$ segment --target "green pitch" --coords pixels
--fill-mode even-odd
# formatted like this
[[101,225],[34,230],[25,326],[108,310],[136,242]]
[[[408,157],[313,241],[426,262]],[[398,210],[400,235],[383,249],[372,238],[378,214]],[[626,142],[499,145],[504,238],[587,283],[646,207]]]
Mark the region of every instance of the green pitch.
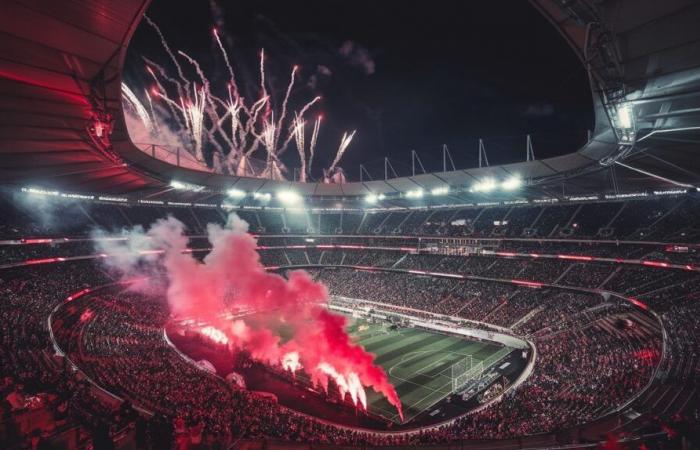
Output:
[[[371,324],[363,320],[354,320],[347,329],[354,341],[376,356],[375,362],[384,368],[402,401],[405,421],[409,421],[441,400],[451,393],[452,387],[451,366],[471,354],[475,365],[497,352],[501,347],[494,345],[412,328],[400,328],[396,330],[389,330],[386,324]],[[372,412],[398,422],[398,418],[395,408],[388,403],[384,397],[368,388],[367,393],[368,409]]]

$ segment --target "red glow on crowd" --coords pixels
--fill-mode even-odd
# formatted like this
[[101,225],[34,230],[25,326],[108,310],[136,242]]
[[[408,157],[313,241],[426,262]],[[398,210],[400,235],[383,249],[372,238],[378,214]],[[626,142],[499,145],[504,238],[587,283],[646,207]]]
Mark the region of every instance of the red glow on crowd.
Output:
[[635,352],[634,356],[637,360],[641,361],[645,364],[651,366],[656,364],[659,355],[656,351],[646,348],[648,349],[641,349]]
[[644,303],[635,298],[631,297],[629,297],[628,300],[629,301],[636,306],[645,310],[648,310],[648,306]]
[[669,264],[665,262],[655,261],[650,261],[645,260],[641,262],[643,263],[642,264],[647,266],[665,268],[669,266]]
[[590,256],[576,255],[570,255],[560,254],[556,256],[560,259],[570,260],[583,261],[592,261],[594,258]]
[[49,264],[52,263],[65,261],[65,258],[61,257],[56,257],[54,258],[48,258],[34,259],[26,260],[24,264],[28,265]]
[[532,288],[540,288],[544,285],[540,282],[536,282],[524,280],[511,279],[510,282],[517,285],[520,285]]

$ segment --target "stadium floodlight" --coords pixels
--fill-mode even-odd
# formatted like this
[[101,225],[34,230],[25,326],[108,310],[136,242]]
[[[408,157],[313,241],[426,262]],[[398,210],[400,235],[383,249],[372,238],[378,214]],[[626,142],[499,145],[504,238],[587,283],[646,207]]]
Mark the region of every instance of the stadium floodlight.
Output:
[[365,196],[365,202],[371,204],[375,204],[379,201],[383,200],[387,197],[383,194],[379,194],[371,193]]
[[513,176],[501,182],[501,188],[504,190],[510,191],[515,190],[521,187],[523,183],[521,178],[517,176]]
[[297,204],[301,202],[302,196],[298,193],[294,191],[290,190],[286,190],[282,191],[278,191],[276,195],[277,199],[281,202],[285,204]]
[[253,194],[253,198],[257,200],[264,201],[268,201],[271,199],[271,195],[270,193],[266,193],[256,192]]
[[424,192],[422,188],[417,188],[419,189],[410,190],[405,193],[406,198],[422,198],[424,194]]
[[628,129],[632,129],[632,112],[630,106],[627,104],[623,104],[618,108],[617,113],[617,120],[619,128]]
[[197,192],[204,190],[206,188],[203,186],[197,185],[176,180],[172,180],[170,184],[171,187],[176,190],[185,190]]
[[242,190],[234,188],[232,188],[227,191],[228,196],[232,197],[233,198],[242,198],[246,196],[246,192]]
[[488,192],[492,191],[496,189],[497,185],[496,181],[492,178],[486,178],[474,184],[471,189],[472,192]]
[[436,196],[447,195],[449,192],[449,188],[448,186],[445,186],[441,187],[437,187],[432,189],[431,191],[431,195]]

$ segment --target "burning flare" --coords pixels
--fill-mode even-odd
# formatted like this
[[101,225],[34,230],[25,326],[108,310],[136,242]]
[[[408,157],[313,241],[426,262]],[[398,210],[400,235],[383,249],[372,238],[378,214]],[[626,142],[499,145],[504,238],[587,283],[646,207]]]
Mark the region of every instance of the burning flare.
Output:
[[[139,229],[131,230],[126,241],[98,240],[99,251],[114,256],[104,260],[125,277],[146,272],[150,277],[150,284],[136,286],[147,292],[166,293],[172,317],[191,319],[209,324],[200,330],[203,335],[236,351],[245,349],[255,360],[282,367],[294,373],[303,369],[315,383],[327,389],[329,380],[333,379],[343,397],[348,393],[356,405],[367,408],[365,388],[369,387],[385,396],[402,416],[401,402],[385,371],[374,363],[374,356],[352,341],[346,330],[346,318],[327,310],[328,294],[325,286],[313,280],[306,271],[289,271],[287,278],[267,271],[260,261],[256,239],[247,232],[247,224],[232,213],[225,227],[209,223],[207,230],[212,249],[200,263],[187,249],[188,241],[183,224],[173,217],[157,220],[146,233]],[[246,322],[245,317],[231,320],[223,314],[231,310],[255,311],[256,321]],[[292,334],[284,344],[279,333],[281,323]]]

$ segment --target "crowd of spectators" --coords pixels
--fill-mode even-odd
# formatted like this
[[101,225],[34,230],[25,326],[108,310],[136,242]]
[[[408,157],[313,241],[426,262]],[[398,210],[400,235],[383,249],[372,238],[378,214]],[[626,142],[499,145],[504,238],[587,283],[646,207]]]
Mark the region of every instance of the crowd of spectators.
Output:
[[[260,210],[240,210],[239,215],[250,224],[251,232],[263,234],[297,234],[430,235],[485,237],[594,238],[644,240],[663,240],[677,242],[692,242],[700,233],[695,226],[699,221],[697,198],[690,196],[596,203],[473,207],[466,208],[375,212],[356,211],[315,213],[311,212]],[[0,226],[0,238],[26,237],[34,235],[85,236],[93,229],[99,228],[115,232],[136,225],[147,226],[158,218],[171,214],[182,221],[191,234],[202,234],[206,229],[207,223],[223,223],[228,212],[218,208],[104,203],[45,197],[38,203],[25,193],[5,193],[0,196],[0,213],[5,218]]]
[[[160,331],[168,315],[164,303],[139,295],[121,292],[79,298],[63,310],[58,340],[73,360],[95,380],[110,390],[161,416],[173,418],[173,441],[180,435],[191,436],[193,428],[202,440],[226,441],[235,436],[247,438],[272,437],[295,441],[341,444],[440,442],[465,438],[503,438],[554,430],[583,423],[622,403],[648,382],[658,359],[660,334],[651,332],[643,338],[630,336],[606,328],[595,322],[582,322],[564,331],[537,338],[538,362],[532,375],[504,401],[495,404],[452,425],[416,435],[409,434],[386,437],[329,426],[283,408],[266,398],[240,389],[182,359],[164,340]],[[633,356],[640,351],[647,351],[652,357],[641,360]],[[414,283],[403,279],[403,285]]]
[[[313,275],[328,285],[331,293],[385,304],[497,325],[534,341],[539,353],[533,374],[502,401],[452,424],[429,432],[383,437],[329,426],[276,405],[272,400],[237,388],[185,361],[163,340],[162,327],[169,314],[162,300],[124,292],[92,295],[72,301],[54,319],[57,340],[80,371],[54,351],[46,321],[52,310],[74,291],[114,281],[93,261],[78,261],[0,270],[0,356],[4,423],[17,425],[8,428],[7,442],[20,446],[32,440],[36,443],[73,426],[81,429],[81,439],[103,449],[120,433],[129,432],[153,448],[194,447],[205,441],[212,445],[240,438],[274,437],[287,440],[337,444],[405,444],[471,438],[502,438],[551,431],[584,423],[629,401],[651,378],[658,364],[663,383],[697,387],[700,367],[699,279],[695,272],[566,260],[414,254],[406,250],[373,250],[269,249],[260,251],[264,265],[336,265],[388,268],[400,271],[387,272],[346,268],[312,269]],[[463,218],[474,236],[494,235],[493,220],[505,219],[525,229],[537,224],[550,235],[576,224],[574,236],[594,236],[595,222],[587,218],[593,213],[609,218],[609,225],[637,238],[672,236],[680,241],[692,239],[696,199],[668,199],[641,203],[623,202],[578,207],[556,206],[405,212],[366,214],[336,214],[334,218],[266,212],[246,212],[253,230],[272,232],[287,230],[303,233],[308,227],[335,231],[352,223],[356,232],[372,234],[397,230],[408,234],[457,233],[447,222]],[[28,210],[3,200],[0,207],[7,215],[0,228],[2,235],[10,238],[67,233],[81,235],[98,225],[114,231],[162,217],[172,208],[75,203],[66,208],[67,228],[61,223],[46,224]],[[567,242],[503,241],[502,251],[551,254],[564,253],[693,262],[696,254],[667,254],[630,244],[612,245]],[[550,288],[539,289],[485,280],[463,280],[408,274],[400,269],[454,273],[501,280],[527,280],[593,289],[600,288],[635,297],[659,313],[666,332],[666,352],[662,360],[661,331],[645,322],[624,300],[597,294]],[[55,256],[89,254],[91,241],[56,245],[0,245],[2,264]],[[202,233],[207,222],[225,220],[222,211],[181,208],[175,213],[193,233]],[[360,241],[365,245],[412,247],[416,241],[378,236]],[[262,238],[261,245],[300,245],[304,238]],[[358,238],[318,238],[317,243],[358,243]],[[89,379],[126,401],[108,399]],[[634,333],[617,325],[635,322]],[[30,414],[36,427],[25,428]],[[644,236],[633,234],[640,228],[649,229]],[[499,229],[497,233],[513,237],[513,232]],[[207,246],[201,238],[192,246]]]

